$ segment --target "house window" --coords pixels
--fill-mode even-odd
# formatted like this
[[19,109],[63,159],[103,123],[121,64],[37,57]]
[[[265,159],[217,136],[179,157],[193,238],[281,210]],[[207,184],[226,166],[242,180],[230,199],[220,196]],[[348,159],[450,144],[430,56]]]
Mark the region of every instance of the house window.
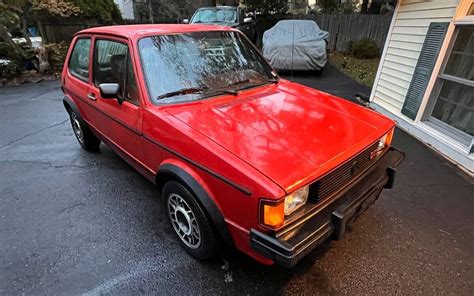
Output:
[[454,41],[441,72],[439,76],[432,94],[431,104],[427,110],[429,115],[428,121],[444,130],[449,135],[468,147],[472,145],[474,133],[474,26],[457,26],[455,34]]

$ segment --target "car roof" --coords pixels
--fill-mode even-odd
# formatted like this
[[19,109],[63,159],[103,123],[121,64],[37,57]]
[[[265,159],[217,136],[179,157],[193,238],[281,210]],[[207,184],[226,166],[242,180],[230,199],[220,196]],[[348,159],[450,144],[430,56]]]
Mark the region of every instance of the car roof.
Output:
[[74,35],[87,34],[103,34],[119,36],[131,39],[137,39],[141,37],[148,36],[168,34],[213,31],[235,31],[235,29],[223,26],[199,24],[140,24],[138,25],[125,25],[107,26],[90,28],[78,32]]

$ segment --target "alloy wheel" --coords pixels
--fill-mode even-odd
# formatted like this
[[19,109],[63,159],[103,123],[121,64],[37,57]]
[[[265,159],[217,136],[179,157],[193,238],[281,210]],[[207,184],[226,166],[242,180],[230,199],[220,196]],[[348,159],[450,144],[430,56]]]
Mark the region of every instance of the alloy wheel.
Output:
[[73,130],[76,137],[80,144],[84,144],[84,134],[80,123],[78,119],[76,114],[73,112],[71,112],[71,121]]
[[169,217],[172,225],[175,231],[183,243],[187,246],[192,249],[197,249],[201,244],[201,235],[196,217],[188,203],[179,195],[175,193],[171,193],[168,198],[167,208]]

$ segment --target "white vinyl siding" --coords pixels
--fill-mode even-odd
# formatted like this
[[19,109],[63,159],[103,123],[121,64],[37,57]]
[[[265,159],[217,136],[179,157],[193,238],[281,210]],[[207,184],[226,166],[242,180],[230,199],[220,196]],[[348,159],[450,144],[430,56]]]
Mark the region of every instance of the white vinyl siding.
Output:
[[385,54],[380,64],[380,74],[374,84],[373,101],[382,107],[395,114],[399,115],[404,102],[429,26],[431,22],[451,22],[456,10],[459,0],[439,0],[425,1],[413,0],[409,1],[399,0],[401,2],[396,13],[391,33],[387,38],[387,46]]

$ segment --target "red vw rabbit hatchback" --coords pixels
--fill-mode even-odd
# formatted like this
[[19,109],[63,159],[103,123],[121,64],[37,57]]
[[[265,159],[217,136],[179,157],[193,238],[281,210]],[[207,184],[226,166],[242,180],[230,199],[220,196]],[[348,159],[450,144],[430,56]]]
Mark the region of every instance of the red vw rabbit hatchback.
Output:
[[99,149],[100,143],[105,143],[157,186],[162,194],[164,208],[171,224],[184,249],[196,259],[207,259],[216,253],[220,240],[234,246],[264,264],[277,263],[284,266],[293,266],[306,254],[327,239],[340,239],[344,233],[346,225],[351,222],[377,199],[383,188],[390,188],[393,184],[396,168],[405,156],[390,145],[394,129],[394,121],[370,110],[336,97],[280,78],[251,43],[239,31],[224,27],[199,25],[135,25],[92,28],[77,33],[72,42],[62,74],[62,88],[65,94],[64,105],[70,116],[73,130],[80,145],[87,151]]

